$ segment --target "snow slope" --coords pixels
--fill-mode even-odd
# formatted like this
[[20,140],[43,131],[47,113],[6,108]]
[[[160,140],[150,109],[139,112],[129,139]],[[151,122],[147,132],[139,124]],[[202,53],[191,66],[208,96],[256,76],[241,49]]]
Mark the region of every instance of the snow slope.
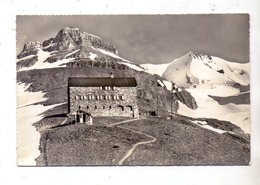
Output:
[[97,50],[106,55],[111,56],[111,57],[120,59],[126,62],[118,62],[129,67],[135,70],[140,71],[144,71],[144,69],[140,67],[139,67],[131,62],[131,61],[125,59],[115,54],[105,50],[101,49],[97,49]]
[[16,87],[17,95],[18,95],[16,101],[17,99],[17,108],[18,108],[30,105],[31,104],[37,103],[37,102],[46,100],[46,98],[44,98],[44,93],[42,92],[32,92],[26,91],[31,84],[26,85],[23,83],[18,83]]
[[23,60],[31,58],[37,55],[29,55],[20,59],[17,59],[17,62],[19,62]]
[[165,64],[144,64],[140,65],[145,69],[145,71],[151,74],[156,74],[160,76],[162,76],[162,75],[165,71],[169,64],[167,63]]
[[[149,73],[154,74],[163,75],[161,76],[167,80],[162,81],[170,91],[171,87],[171,81],[180,87],[185,87],[188,92],[194,97],[197,103],[198,107],[196,110],[192,110],[180,102],[179,103],[180,107],[179,108],[178,113],[186,116],[197,118],[215,118],[221,120],[229,121],[238,126],[247,133],[250,133],[250,105],[243,103],[237,103],[239,98],[243,97],[250,98],[245,96],[239,96],[244,93],[239,91],[241,90],[234,85],[239,84],[243,86],[248,86],[250,83],[250,70],[249,63],[244,63],[244,64],[229,62],[223,59],[206,55],[190,52],[185,55],[175,60],[168,64],[156,65],[147,64],[143,65]],[[218,97],[218,101],[210,97],[210,95]],[[228,98],[228,102],[222,103],[226,101],[220,101]],[[245,100],[240,102],[246,102]]]
[[[179,107],[180,105],[178,112],[179,114],[191,117],[198,118],[215,118],[221,120],[229,121],[234,124],[240,127],[244,132],[249,133],[250,133],[250,105],[248,104],[240,104],[238,105],[233,103],[229,103],[222,105],[221,105],[216,101],[208,96],[213,94],[215,95],[219,95],[223,94],[223,91],[228,92],[230,96],[234,94],[236,90],[230,90],[228,86],[224,87],[218,86],[214,92],[212,89],[199,89],[193,88],[185,89],[189,92],[190,92],[195,99],[197,103],[198,107],[196,110],[192,110],[188,108],[183,104],[179,101]],[[236,94],[239,95],[239,93]]]
[[32,124],[36,122],[41,120],[43,117],[42,113],[56,106],[61,105],[58,104],[47,106],[40,104],[35,105],[34,103],[41,102],[45,100],[44,93],[40,92],[27,92],[26,90],[29,86],[22,83],[18,84],[17,85],[17,141],[18,148],[17,153],[17,159],[18,165],[33,166],[37,165],[35,159],[40,155],[40,151],[38,150],[40,138],[40,133],[36,131],[36,128]]
[[[74,59],[72,58],[59,60],[56,62],[52,63],[44,62],[50,55],[51,57],[51,53],[47,51],[43,51],[43,50],[39,48],[37,54],[38,60],[33,66],[29,67],[24,67],[18,70],[19,71],[31,70],[36,69],[56,68],[59,67],[66,67],[66,65],[61,65],[64,64],[65,64]],[[68,56],[69,56],[78,51],[80,50],[76,50],[66,55],[65,58]],[[23,57],[25,58],[19,59],[19,61],[24,59],[27,57]]]
[[245,64],[233,63],[229,62],[217,57],[213,57],[206,55],[197,54],[190,52],[185,55],[171,62],[162,75],[162,77],[177,84],[179,86],[185,87],[189,87],[193,85],[197,85],[206,83],[215,84],[233,84],[238,83],[245,86],[249,84],[249,63]]

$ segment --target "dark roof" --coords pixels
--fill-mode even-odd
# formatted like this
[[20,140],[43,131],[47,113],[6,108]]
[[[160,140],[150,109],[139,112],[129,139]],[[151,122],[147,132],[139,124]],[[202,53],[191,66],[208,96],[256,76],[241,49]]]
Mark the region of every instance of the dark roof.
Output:
[[69,78],[68,79],[68,86],[71,87],[92,87],[107,86],[126,87],[136,87],[137,85],[135,78],[127,77],[117,77],[113,78],[109,77],[92,77],[94,78],[86,77],[71,77]]

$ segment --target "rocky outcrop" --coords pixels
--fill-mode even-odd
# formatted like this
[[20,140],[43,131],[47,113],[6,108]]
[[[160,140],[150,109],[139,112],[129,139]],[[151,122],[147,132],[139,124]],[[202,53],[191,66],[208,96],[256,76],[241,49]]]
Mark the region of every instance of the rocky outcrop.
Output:
[[51,39],[46,40],[42,43],[42,47],[46,47],[50,45],[53,41],[53,38],[49,38]]
[[27,67],[27,68],[32,66],[37,62],[38,58],[37,56],[33,56],[33,57],[28,58],[24,60],[19,61],[17,64],[17,70],[20,70],[22,68]]
[[193,96],[188,92],[184,89],[180,90],[182,91],[178,91],[174,93],[173,92],[173,96],[178,100],[184,104],[189,108],[194,110],[198,108],[197,104]]
[[30,55],[36,55],[38,51],[37,52],[38,48],[41,48],[41,43],[37,42],[28,42],[26,43],[25,44],[23,50],[17,57],[19,59],[23,58]]
[[77,28],[66,27],[58,32],[58,34],[53,38],[44,41],[42,44],[38,42],[27,42],[24,46],[23,51],[16,57],[19,59],[31,55],[36,55],[37,53],[37,49],[40,48],[45,51],[52,52],[56,51],[61,52],[71,50],[75,50],[80,49],[80,57],[82,58],[86,58],[89,54],[92,51],[96,49],[102,49],[118,55],[118,52],[116,48],[112,45],[106,42],[101,38],[97,36],[81,31]]
[[189,54],[192,58],[196,59],[205,60],[211,61],[212,59],[213,58],[209,55],[205,54],[201,54],[190,51]]
[[61,51],[74,49],[79,48],[83,49],[86,48],[92,47],[106,50],[115,54],[119,54],[118,53],[114,46],[113,46],[106,42],[101,38],[97,36],[81,31],[77,28],[73,28],[67,27],[58,32],[58,33],[54,39],[45,41],[45,44],[49,43],[49,47],[45,46],[47,51]]

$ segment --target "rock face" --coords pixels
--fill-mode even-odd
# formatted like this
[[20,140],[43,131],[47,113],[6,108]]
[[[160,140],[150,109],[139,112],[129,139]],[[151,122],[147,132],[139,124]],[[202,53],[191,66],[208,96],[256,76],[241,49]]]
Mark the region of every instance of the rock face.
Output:
[[[56,62],[66,59],[66,62],[58,65],[54,68],[50,67],[49,69],[40,68],[34,71],[30,70],[21,70],[17,76],[18,81],[31,83],[34,78],[34,82],[30,87],[32,91],[42,91],[47,92],[49,99],[49,104],[56,103],[61,103],[60,100],[67,101],[66,87],[67,85],[67,78],[72,76],[93,77],[104,77],[112,71],[115,75],[122,77],[135,77],[138,83],[137,97],[141,115],[149,115],[153,113],[160,115],[165,115],[169,114],[169,111],[177,112],[179,105],[175,96],[171,96],[171,93],[166,88],[157,86],[157,79],[163,80],[161,77],[143,72],[134,70],[129,66],[141,67],[118,56],[118,52],[112,44],[107,43],[101,38],[97,36],[81,31],[77,28],[66,27],[58,32],[58,34],[54,37],[44,41],[42,44],[38,42],[30,42],[26,43],[22,52],[18,55],[17,70],[24,68],[33,67],[35,63],[40,62],[46,66],[49,64],[54,66]],[[62,81],[62,85],[58,94],[56,98],[53,93],[48,92],[54,87],[58,87]],[[47,75],[41,76],[46,73],[51,73],[51,76]],[[193,102],[190,107],[195,107]],[[190,103],[191,98],[186,101]],[[173,99],[172,103],[168,100]],[[183,99],[181,95],[179,99]],[[28,79],[23,79],[28,76]]]
[[194,98],[190,93],[183,89],[182,91],[178,91],[173,94],[174,97],[178,100],[184,104],[189,108],[194,110],[198,108],[197,104]]
[[[98,65],[98,63],[106,63],[105,66],[114,65],[119,62],[128,63],[128,61],[124,60],[118,56],[118,50],[112,45],[106,42],[101,38],[97,36],[81,31],[77,28],[66,27],[58,32],[58,34],[53,38],[44,41],[42,44],[38,42],[27,42],[24,46],[23,51],[16,57],[20,60],[17,63],[17,70],[20,70],[22,68],[27,68],[33,66],[37,62],[40,57],[42,59],[38,51],[43,51],[40,53],[49,53],[49,56],[40,62],[54,63],[60,60],[73,58],[72,62],[68,62],[68,67],[78,65],[78,63],[83,63],[82,66],[85,66],[86,61],[90,61]],[[126,64],[123,67],[127,68]]]
[[25,43],[23,50],[17,57],[19,59],[26,57],[30,55],[36,55],[37,53],[37,49],[40,48],[41,48],[41,43],[37,42],[29,42]]
[[42,44],[38,42],[27,42],[24,46],[23,51],[19,54],[17,58],[19,59],[33,54],[36,55],[37,53],[37,49],[40,48],[44,51],[52,52],[57,51],[59,52],[75,50],[80,49],[81,56],[85,57],[89,55],[87,54],[94,49],[92,48],[98,49],[102,49],[118,55],[118,52],[116,48],[103,40],[103,39],[97,36],[81,31],[77,28],[73,28],[67,27],[58,32],[58,33],[55,37],[44,41]]

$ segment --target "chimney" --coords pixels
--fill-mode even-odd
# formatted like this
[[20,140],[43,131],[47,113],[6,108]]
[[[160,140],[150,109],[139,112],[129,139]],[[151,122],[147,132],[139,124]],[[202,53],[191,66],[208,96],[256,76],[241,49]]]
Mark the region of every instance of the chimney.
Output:
[[113,78],[114,78],[114,73],[111,72],[110,77]]

